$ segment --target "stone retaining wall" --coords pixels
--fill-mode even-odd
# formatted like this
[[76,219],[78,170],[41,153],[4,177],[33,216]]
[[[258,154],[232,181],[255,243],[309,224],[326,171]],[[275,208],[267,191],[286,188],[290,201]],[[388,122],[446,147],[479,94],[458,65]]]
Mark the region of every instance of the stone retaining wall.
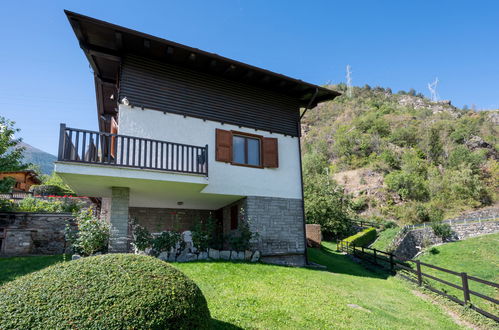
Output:
[[65,232],[66,224],[71,222],[74,219],[70,213],[50,213],[5,212],[7,213],[0,213],[0,232],[1,234],[0,255],[26,255],[35,254],[46,255],[61,254],[66,251],[67,246],[65,238]]
[[[410,259],[417,255],[423,248],[433,245],[443,243],[442,239],[435,235],[431,227],[424,228],[408,231],[395,249],[394,254],[398,257],[405,260]],[[482,222],[478,222],[463,224],[452,224],[451,228],[453,232],[453,236],[450,241],[462,240],[468,238],[481,235],[499,232],[499,221],[484,221]]]

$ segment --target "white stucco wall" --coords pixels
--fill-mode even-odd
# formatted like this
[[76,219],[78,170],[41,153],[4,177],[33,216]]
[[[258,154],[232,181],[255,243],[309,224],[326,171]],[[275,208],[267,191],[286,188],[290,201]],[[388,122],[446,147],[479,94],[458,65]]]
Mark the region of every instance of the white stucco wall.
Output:
[[[292,198],[301,198],[300,159],[298,144],[298,138],[252,129],[184,116],[152,110],[136,108],[120,105],[119,110],[119,134],[162,140],[171,142],[202,146],[209,145],[209,172],[208,185],[204,188],[203,193],[249,196],[258,196]],[[266,168],[262,169],[237,166],[221,162],[215,161],[215,132],[216,128],[228,130],[234,130],[261,135],[267,137],[274,137],[278,139],[279,161],[279,167],[275,169]]]

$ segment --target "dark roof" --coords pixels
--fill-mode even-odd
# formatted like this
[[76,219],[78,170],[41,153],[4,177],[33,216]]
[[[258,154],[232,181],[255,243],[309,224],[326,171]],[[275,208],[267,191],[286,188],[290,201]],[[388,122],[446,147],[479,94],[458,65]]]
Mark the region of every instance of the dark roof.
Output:
[[340,95],[338,92],[283,75],[194,48],[89,17],[65,10],[65,12],[82,48],[94,71],[99,115],[112,114],[116,111],[116,100],[110,99],[111,94],[117,97],[116,86],[121,60],[125,54],[135,54],[166,62],[253,85],[288,95],[298,99],[301,105],[313,107],[324,101],[331,100]]

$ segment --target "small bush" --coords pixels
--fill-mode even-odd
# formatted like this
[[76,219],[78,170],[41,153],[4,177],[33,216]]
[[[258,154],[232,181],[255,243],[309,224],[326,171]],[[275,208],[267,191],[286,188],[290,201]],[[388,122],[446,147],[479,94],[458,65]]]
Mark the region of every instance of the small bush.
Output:
[[237,231],[234,232],[228,235],[227,240],[228,238],[229,245],[232,250],[239,251],[250,250],[250,243],[252,239],[256,239],[258,237],[258,233],[251,232],[249,223],[251,219],[246,219],[244,209],[241,209],[239,223]]
[[130,254],[108,254],[57,264],[17,279],[4,285],[0,290],[0,322],[2,329],[158,329],[199,329],[208,328],[210,324],[210,314],[206,300],[197,285],[180,271],[155,258]]
[[147,249],[152,247],[152,244],[153,238],[149,231],[145,228],[137,224],[136,223],[133,227],[133,243],[132,243],[138,251],[144,251]]
[[30,190],[33,194],[38,195],[43,195],[60,196],[71,195],[75,193],[71,190],[66,188],[58,185],[52,185],[45,184],[41,185],[36,185],[31,187]]
[[152,242],[152,246],[153,250],[157,253],[165,252],[169,252],[172,248],[176,247],[177,243],[183,243],[180,233],[171,231],[164,231],[158,236],[153,238]]
[[108,246],[109,232],[110,228],[108,223],[97,218],[93,213],[93,209],[86,209],[77,214],[75,218],[77,229],[76,229],[70,224],[67,225],[66,230],[68,240],[71,244],[73,252],[88,256],[98,252],[105,252]]
[[196,223],[196,224],[192,230],[192,237],[193,243],[196,248],[201,251],[205,251],[209,248],[217,249],[221,249],[223,239],[222,235],[218,233],[217,227],[217,219],[210,216],[205,221],[199,220]]
[[376,238],[377,233],[375,228],[368,228],[364,230],[363,230],[352,236],[348,237],[342,241],[350,243],[351,245],[360,246],[367,246],[371,244]]
[[0,193],[9,193],[13,190],[12,189],[16,183],[16,181],[14,178],[10,177],[6,177],[0,180]]
[[441,238],[445,241],[451,238],[453,234],[451,226],[449,224],[440,222],[433,222],[431,225],[433,231],[435,235]]
[[12,201],[4,201],[0,202],[0,211],[36,212],[39,213],[71,213],[78,212],[82,207],[82,203],[76,200],[67,198],[62,200],[55,198],[42,199],[30,197],[22,199],[19,203],[15,203]]
[[17,206],[15,202],[12,200],[8,200],[0,199],[0,211],[5,212],[10,212],[15,210]]

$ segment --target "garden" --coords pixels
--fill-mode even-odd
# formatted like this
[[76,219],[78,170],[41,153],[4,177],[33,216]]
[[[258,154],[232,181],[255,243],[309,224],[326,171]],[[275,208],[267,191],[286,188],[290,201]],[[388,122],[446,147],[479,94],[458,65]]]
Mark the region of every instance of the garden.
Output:
[[44,324],[55,324],[59,327],[98,327],[110,329],[119,328],[153,328],[163,323],[163,328],[182,328],[203,321],[206,328],[223,329],[249,328],[256,329],[283,328],[406,328],[410,329],[433,328],[460,329],[441,308],[410,293],[412,289],[400,279],[366,269],[337,252],[334,244],[325,242],[321,249],[309,249],[309,260],[324,265],[327,269],[296,268],[256,263],[217,261],[199,261],[188,263],[167,263],[147,256],[125,255],[104,255],[69,261],[60,256],[48,257],[27,257],[11,259],[0,259],[0,268],[8,270],[0,274],[0,305],[9,307],[0,311],[0,322],[6,328],[48,328]]

